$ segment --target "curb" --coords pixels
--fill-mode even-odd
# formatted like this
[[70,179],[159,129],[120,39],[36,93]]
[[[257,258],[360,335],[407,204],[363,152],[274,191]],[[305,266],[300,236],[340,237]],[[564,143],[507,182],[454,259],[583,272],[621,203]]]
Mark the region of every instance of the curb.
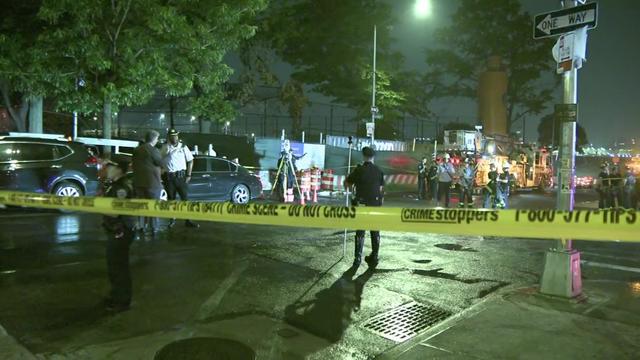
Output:
[[17,342],[13,337],[8,334],[4,328],[0,324],[0,359],[14,360],[33,359],[37,359],[37,357]]

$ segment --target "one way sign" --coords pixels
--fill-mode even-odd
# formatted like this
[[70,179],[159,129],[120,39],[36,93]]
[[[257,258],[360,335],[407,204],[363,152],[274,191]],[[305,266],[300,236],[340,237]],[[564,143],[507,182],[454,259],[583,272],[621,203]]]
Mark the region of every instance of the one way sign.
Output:
[[552,12],[536,15],[534,21],[534,39],[549,37],[559,35],[586,26],[590,29],[597,27],[597,3],[593,2],[585,5],[559,10]]

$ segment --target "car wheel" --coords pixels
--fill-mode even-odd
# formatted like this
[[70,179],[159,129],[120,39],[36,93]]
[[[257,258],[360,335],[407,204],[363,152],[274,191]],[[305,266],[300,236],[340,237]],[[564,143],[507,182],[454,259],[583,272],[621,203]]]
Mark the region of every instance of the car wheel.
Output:
[[169,200],[168,199],[168,195],[165,189],[162,189],[160,195],[160,200],[165,201]]
[[231,198],[232,202],[236,204],[246,204],[249,202],[250,198],[250,193],[249,189],[246,185],[242,184],[239,184],[234,187],[232,191]]
[[54,195],[68,197],[78,197],[83,195],[82,189],[76,184],[72,182],[67,181],[63,181],[55,186],[53,192]]

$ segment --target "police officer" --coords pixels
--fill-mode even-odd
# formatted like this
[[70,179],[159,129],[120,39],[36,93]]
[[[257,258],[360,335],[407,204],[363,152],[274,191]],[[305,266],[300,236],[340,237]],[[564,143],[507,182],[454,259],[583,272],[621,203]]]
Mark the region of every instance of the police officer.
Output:
[[[105,300],[106,310],[113,312],[121,312],[129,309],[132,295],[132,284],[129,263],[129,248],[134,238],[134,229],[136,221],[134,217],[122,215],[104,215],[103,224],[108,236],[106,250],[107,270],[111,288],[109,295]],[[106,182],[103,193],[105,197],[109,197],[121,199],[129,199],[134,197],[134,191],[131,181],[125,176],[130,163],[123,159],[117,161],[110,161],[106,163]]]
[[427,163],[427,158],[425,157],[424,156],[418,166],[418,199],[423,201],[426,197],[426,190],[427,170],[428,172]]
[[[373,163],[375,154],[374,150],[369,147],[363,147],[362,152],[364,159],[364,163],[356,168],[347,178],[345,182],[345,187],[355,186],[355,198],[354,205],[375,206],[375,207],[382,206],[384,193],[384,177],[382,171]],[[378,264],[379,259],[380,231],[370,231],[371,237],[372,251],[370,255],[365,257],[365,260],[372,269]],[[359,230],[356,232],[355,245],[355,250],[353,267],[358,267],[362,260],[362,255],[364,244],[365,230]]]
[[430,197],[432,201],[437,202],[438,190],[438,159],[434,156],[433,160],[428,170],[427,175],[428,184],[429,184]]
[[610,173],[608,163],[601,163],[601,170],[598,176],[599,178],[597,190],[599,195],[599,208],[602,209],[608,208],[610,205],[610,186],[611,188],[610,181]]
[[623,179],[620,168],[617,164],[613,166],[610,177],[610,207],[622,207],[623,205],[622,197],[623,189]]
[[471,159],[466,158],[460,176],[460,197],[459,207],[463,208],[466,206],[472,208],[474,204],[473,199],[473,189],[476,173],[476,172],[473,166],[471,166]]
[[499,175],[498,180],[498,188],[500,196],[501,202],[503,208],[508,208],[509,204],[510,188],[512,180],[512,177],[510,173],[510,166],[508,162],[503,163],[503,172]]
[[[176,200],[176,194],[180,195],[181,201],[188,201],[188,183],[190,182],[192,174],[194,157],[188,147],[179,140],[179,132],[174,129],[170,129],[167,136],[167,142],[162,148],[161,153],[165,162],[165,186],[167,193],[168,200]],[[186,220],[186,226],[196,228],[200,225],[190,220]],[[171,219],[168,226],[170,228],[175,225],[175,219]]]

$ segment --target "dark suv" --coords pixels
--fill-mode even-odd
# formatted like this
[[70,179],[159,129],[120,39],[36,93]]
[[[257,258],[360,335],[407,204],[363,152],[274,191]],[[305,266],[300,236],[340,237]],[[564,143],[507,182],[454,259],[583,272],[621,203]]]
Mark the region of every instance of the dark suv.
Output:
[[49,193],[61,196],[70,196],[95,195],[98,187],[97,173],[98,169],[98,160],[84,144],[69,141],[18,137],[0,136],[0,190],[10,190],[45,193]]

